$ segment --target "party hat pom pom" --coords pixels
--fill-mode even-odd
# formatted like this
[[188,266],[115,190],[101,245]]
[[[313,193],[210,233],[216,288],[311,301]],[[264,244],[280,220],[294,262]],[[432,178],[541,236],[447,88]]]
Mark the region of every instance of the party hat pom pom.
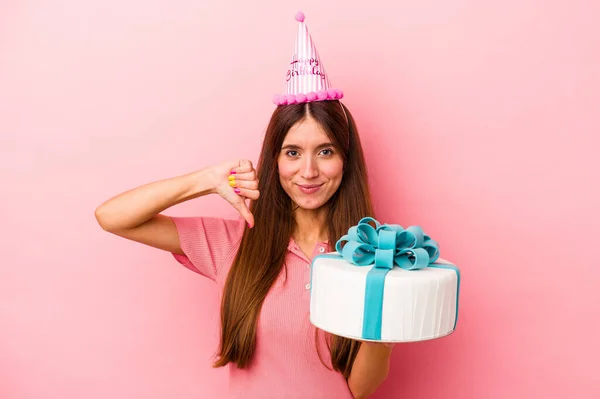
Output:
[[317,93],[317,97],[319,101],[322,101],[327,99],[327,92],[322,90],[319,90]]
[[295,19],[299,22],[304,22],[305,16],[303,13],[303,12],[300,11],[296,14]]

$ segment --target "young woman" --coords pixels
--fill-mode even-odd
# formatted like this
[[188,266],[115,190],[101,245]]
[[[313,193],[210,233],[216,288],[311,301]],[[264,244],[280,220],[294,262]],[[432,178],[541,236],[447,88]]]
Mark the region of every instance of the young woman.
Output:
[[[364,158],[354,119],[346,107],[337,99],[339,92],[329,90],[329,95],[292,98],[280,99],[268,125],[256,171],[249,160],[230,161],[179,176],[150,183],[115,196],[96,208],[96,218],[103,229],[122,237],[171,252],[180,263],[216,282],[221,292],[221,337],[214,367],[228,366],[231,388],[224,398],[363,398],[374,392],[387,376],[391,349],[385,344],[355,341],[319,331],[309,322],[310,266],[314,255],[332,250],[337,240],[364,216],[373,216]],[[161,213],[173,205],[209,194],[217,194],[234,206],[241,215],[240,220],[229,220],[213,217],[170,217]]]

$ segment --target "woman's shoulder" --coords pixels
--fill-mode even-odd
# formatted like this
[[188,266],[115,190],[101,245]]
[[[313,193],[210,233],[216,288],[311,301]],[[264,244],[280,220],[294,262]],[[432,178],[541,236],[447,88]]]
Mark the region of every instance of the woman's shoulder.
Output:
[[172,217],[177,229],[182,249],[193,247],[203,247],[206,249],[230,248],[238,245],[241,241],[245,227],[245,221],[241,218],[228,218],[213,216],[184,216],[182,217]]
[[183,256],[174,256],[178,261],[191,269],[209,277],[214,280],[225,271],[232,258],[232,254],[239,245],[246,225],[243,219],[233,219],[211,216],[187,216],[179,217],[173,216],[172,218],[177,228],[181,248],[184,254]]
[[188,231],[191,233],[214,236],[215,238],[221,235],[225,238],[229,237],[233,239],[242,235],[245,227],[245,221],[241,218],[228,218],[213,216],[171,216],[172,221],[173,220],[180,231]]

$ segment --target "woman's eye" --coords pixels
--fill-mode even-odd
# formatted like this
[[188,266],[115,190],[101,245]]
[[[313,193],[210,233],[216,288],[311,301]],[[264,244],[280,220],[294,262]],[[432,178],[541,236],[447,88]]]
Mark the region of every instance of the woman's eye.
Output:
[[292,157],[296,157],[298,154],[298,152],[294,150],[290,150],[286,152],[287,155]]
[[333,154],[333,150],[331,149],[324,149],[323,151],[322,149],[322,154],[328,156]]

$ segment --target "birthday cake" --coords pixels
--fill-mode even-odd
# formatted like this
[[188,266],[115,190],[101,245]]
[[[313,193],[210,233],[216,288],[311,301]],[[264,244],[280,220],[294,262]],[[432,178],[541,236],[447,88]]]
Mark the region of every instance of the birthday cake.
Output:
[[373,218],[364,218],[336,243],[336,252],[316,256],[313,260],[311,271],[310,320],[316,327],[339,336],[366,341],[389,342],[408,342],[428,340],[445,336],[453,332],[457,325],[460,278],[459,269],[451,263],[440,258],[438,245],[417,226],[411,226],[405,229],[398,225],[381,224]]

